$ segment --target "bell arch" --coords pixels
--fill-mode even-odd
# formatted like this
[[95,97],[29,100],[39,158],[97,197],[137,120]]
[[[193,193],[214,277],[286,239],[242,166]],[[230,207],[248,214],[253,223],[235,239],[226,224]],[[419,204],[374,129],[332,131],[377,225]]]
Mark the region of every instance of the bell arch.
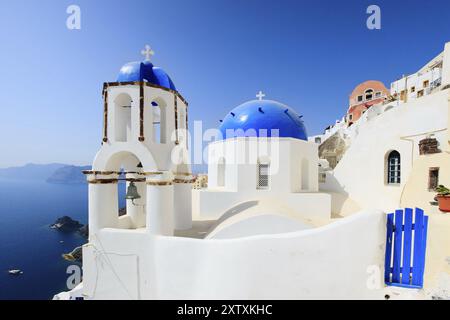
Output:
[[155,97],[151,100],[150,104],[152,112],[151,111],[152,117],[151,115],[152,127],[152,142],[157,143],[164,144],[168,142],[168,116],[167,118],[168,110],[167,111],[168,105],[165,100],[161,97]]
[[132,116],[132,105],[133,101],[130,95],[126,93],[120,93],[114,100],[114,133],[115,141],[120,142],[125,142],[131,140],[132,132],[132,122],[131,124]]
[[[146,172],[152,172],[156,171],[156,164],[150,151],[144,147],[131,150],[128,148],[108,147],[102,149],[97,155],[94,161],[93,169],[95,180],[101,178],[98,184],[89,183],[89,221],[95,221],[92,228],[94,232],[104,227],[110,227],[122,229],[133,229],[146,227],[146,211],[147,203]],[[101,174],[96,175],[96,172]]]

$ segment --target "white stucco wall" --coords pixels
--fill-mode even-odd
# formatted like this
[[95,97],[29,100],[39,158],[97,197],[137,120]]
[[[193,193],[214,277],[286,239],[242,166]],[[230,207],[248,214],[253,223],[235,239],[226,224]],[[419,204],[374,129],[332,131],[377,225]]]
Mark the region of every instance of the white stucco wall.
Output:
[[210,239],[231,239],[259,235],[276,234],[288,232],[293,232],[312,228],[312,226],[294,219],[276,214],[266,213],[261,213],[261,214],[242,219],[234,223],[221,227],[220,225],[214,230],[205,238]]
[[299,214],[298,215],[306,218],[329,219],[331,212],[331,198],[329,194],[325,193],[317,193],[313,192],[309,193],[288,193],[280,191],[254,190],[243,193],[239,192],[229,191],[224,192],[205,189],[192,190],[193,198],[193,205],[192,210],[194,220],[215,220],[221,217],[226,211],[231,210],[243,203],[251,201],[263,200],[270,201],[276,204],[287,206]]
[[378,288],[382,288],[385,242],[385,215],[377,211],[366,211],[320,228],[283,234],[258,236],[228,240],[203,240],[183,238],[152,236],[143,230],[128,230],[104,229],[83,249],[84,269],[83,291],[87,299],[319,299],[357,299],[384,298],[380,290],[367,285],[374,274],[369,274],[367,270],[379,270],[374,283]]
[[[246,201],[261,200],[269,199],[275,203],[289,206],[299,214],[305,217],[311,217],[325,219],[330,217],[330,195],[318,193],[318,157],[317,144],[297,139],[287,138],[272,139],[238,138],[212,143],[208,149],[209,158],[208,171],[208,188],[193,191],[193,217],[198,220],[218,219],[228,210]],[[265,189],[258,189],[258,161],[270,163],[269,187]],[[225,158],[225,182],[223,187],[218,182],[219,162]]]
[[[269,190],[277,190],[287,192],[318,191],[317,177],[318,171],[317,164],[318,160],[317,145],[313,143],[293,138],[236,138],[212,143],[208,146],[208,189],[215,190],[246,192],[257,188],[257,167],[258,161],[269,162],[270,166]],[[221,187],[218,183],[218,161],[225,158],[225,186]],[[302,187],[302,180],[306,174],[308,183],[306,187]],[[302,164],[303,159],[308,161],[307,169],[303,171]]]

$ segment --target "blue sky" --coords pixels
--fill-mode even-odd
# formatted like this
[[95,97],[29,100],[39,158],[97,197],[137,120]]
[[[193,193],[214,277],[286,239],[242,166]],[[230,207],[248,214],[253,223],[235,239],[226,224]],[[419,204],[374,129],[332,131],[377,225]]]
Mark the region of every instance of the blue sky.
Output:
[[[101,142],[102,111],[101,90],[104,81],[114,81],[121,66],[127,62],[141,59],[140,51],[148,42],[156,53],[152,61],[168,73],[181,93],[190,102],[189,121],[202,120],[205,128],[216,127],[227,112],[241,103],[254,98],[257,91],[263,90],[269,98],[285,103],[303,114],[309,135],[321,133],[324,128],[345,113],[349,94],[358,83],[370,79],[379,79],[387,85],[404,74],[412,73],[441,51],[446,41],[450,41],[450,4],[449,0],[415,1],[411,0],[381,1],[347,0],[337,1],[267,0],[227,0],[73,1],[4,1],[0,2],[0,60],[3,64],[1,75],[0,167],[19,165],[30,162],[40,163],[57,162],[80,164],[90,164]],[[382,30],[366,29],[366,9],[371,3],[381,6]],[[81,7],[81,30],[66,29],[67,8],[71,3]]]

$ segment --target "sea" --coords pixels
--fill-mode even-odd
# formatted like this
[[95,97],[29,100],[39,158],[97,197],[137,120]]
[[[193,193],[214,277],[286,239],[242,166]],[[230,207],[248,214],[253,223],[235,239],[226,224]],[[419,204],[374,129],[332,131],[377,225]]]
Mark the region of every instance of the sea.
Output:
[[[0,300],[50,300],[57,293],[68,290],[67,281],[69,276],[73,274],[73,267],[68,268],[75,263],[63,260],[62,254],[70,252],[76,247],[86,243],[86,239],[77,233],[66,234],[49,227],[57,218],[67,215],[83,224],[88,223],[88,184],[53,184],[38,180],[16,180],[0,178]],[[20,269],[24,273],[19,275],[12,275],[7,272],[11,269]],[[124,198],[125,189],[123,185],[119,188],[120,199]]]

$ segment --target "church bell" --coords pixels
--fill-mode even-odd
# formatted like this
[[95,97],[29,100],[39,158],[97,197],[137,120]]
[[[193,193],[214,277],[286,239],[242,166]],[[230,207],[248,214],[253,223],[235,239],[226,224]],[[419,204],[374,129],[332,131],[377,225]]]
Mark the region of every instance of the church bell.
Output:
[[130,184],[129,184],[125,198],[128,200],[132,200],[134,203],[134,200],[141,198],[137,190],[136,184],[135,186],[134,182],[130,182]]

